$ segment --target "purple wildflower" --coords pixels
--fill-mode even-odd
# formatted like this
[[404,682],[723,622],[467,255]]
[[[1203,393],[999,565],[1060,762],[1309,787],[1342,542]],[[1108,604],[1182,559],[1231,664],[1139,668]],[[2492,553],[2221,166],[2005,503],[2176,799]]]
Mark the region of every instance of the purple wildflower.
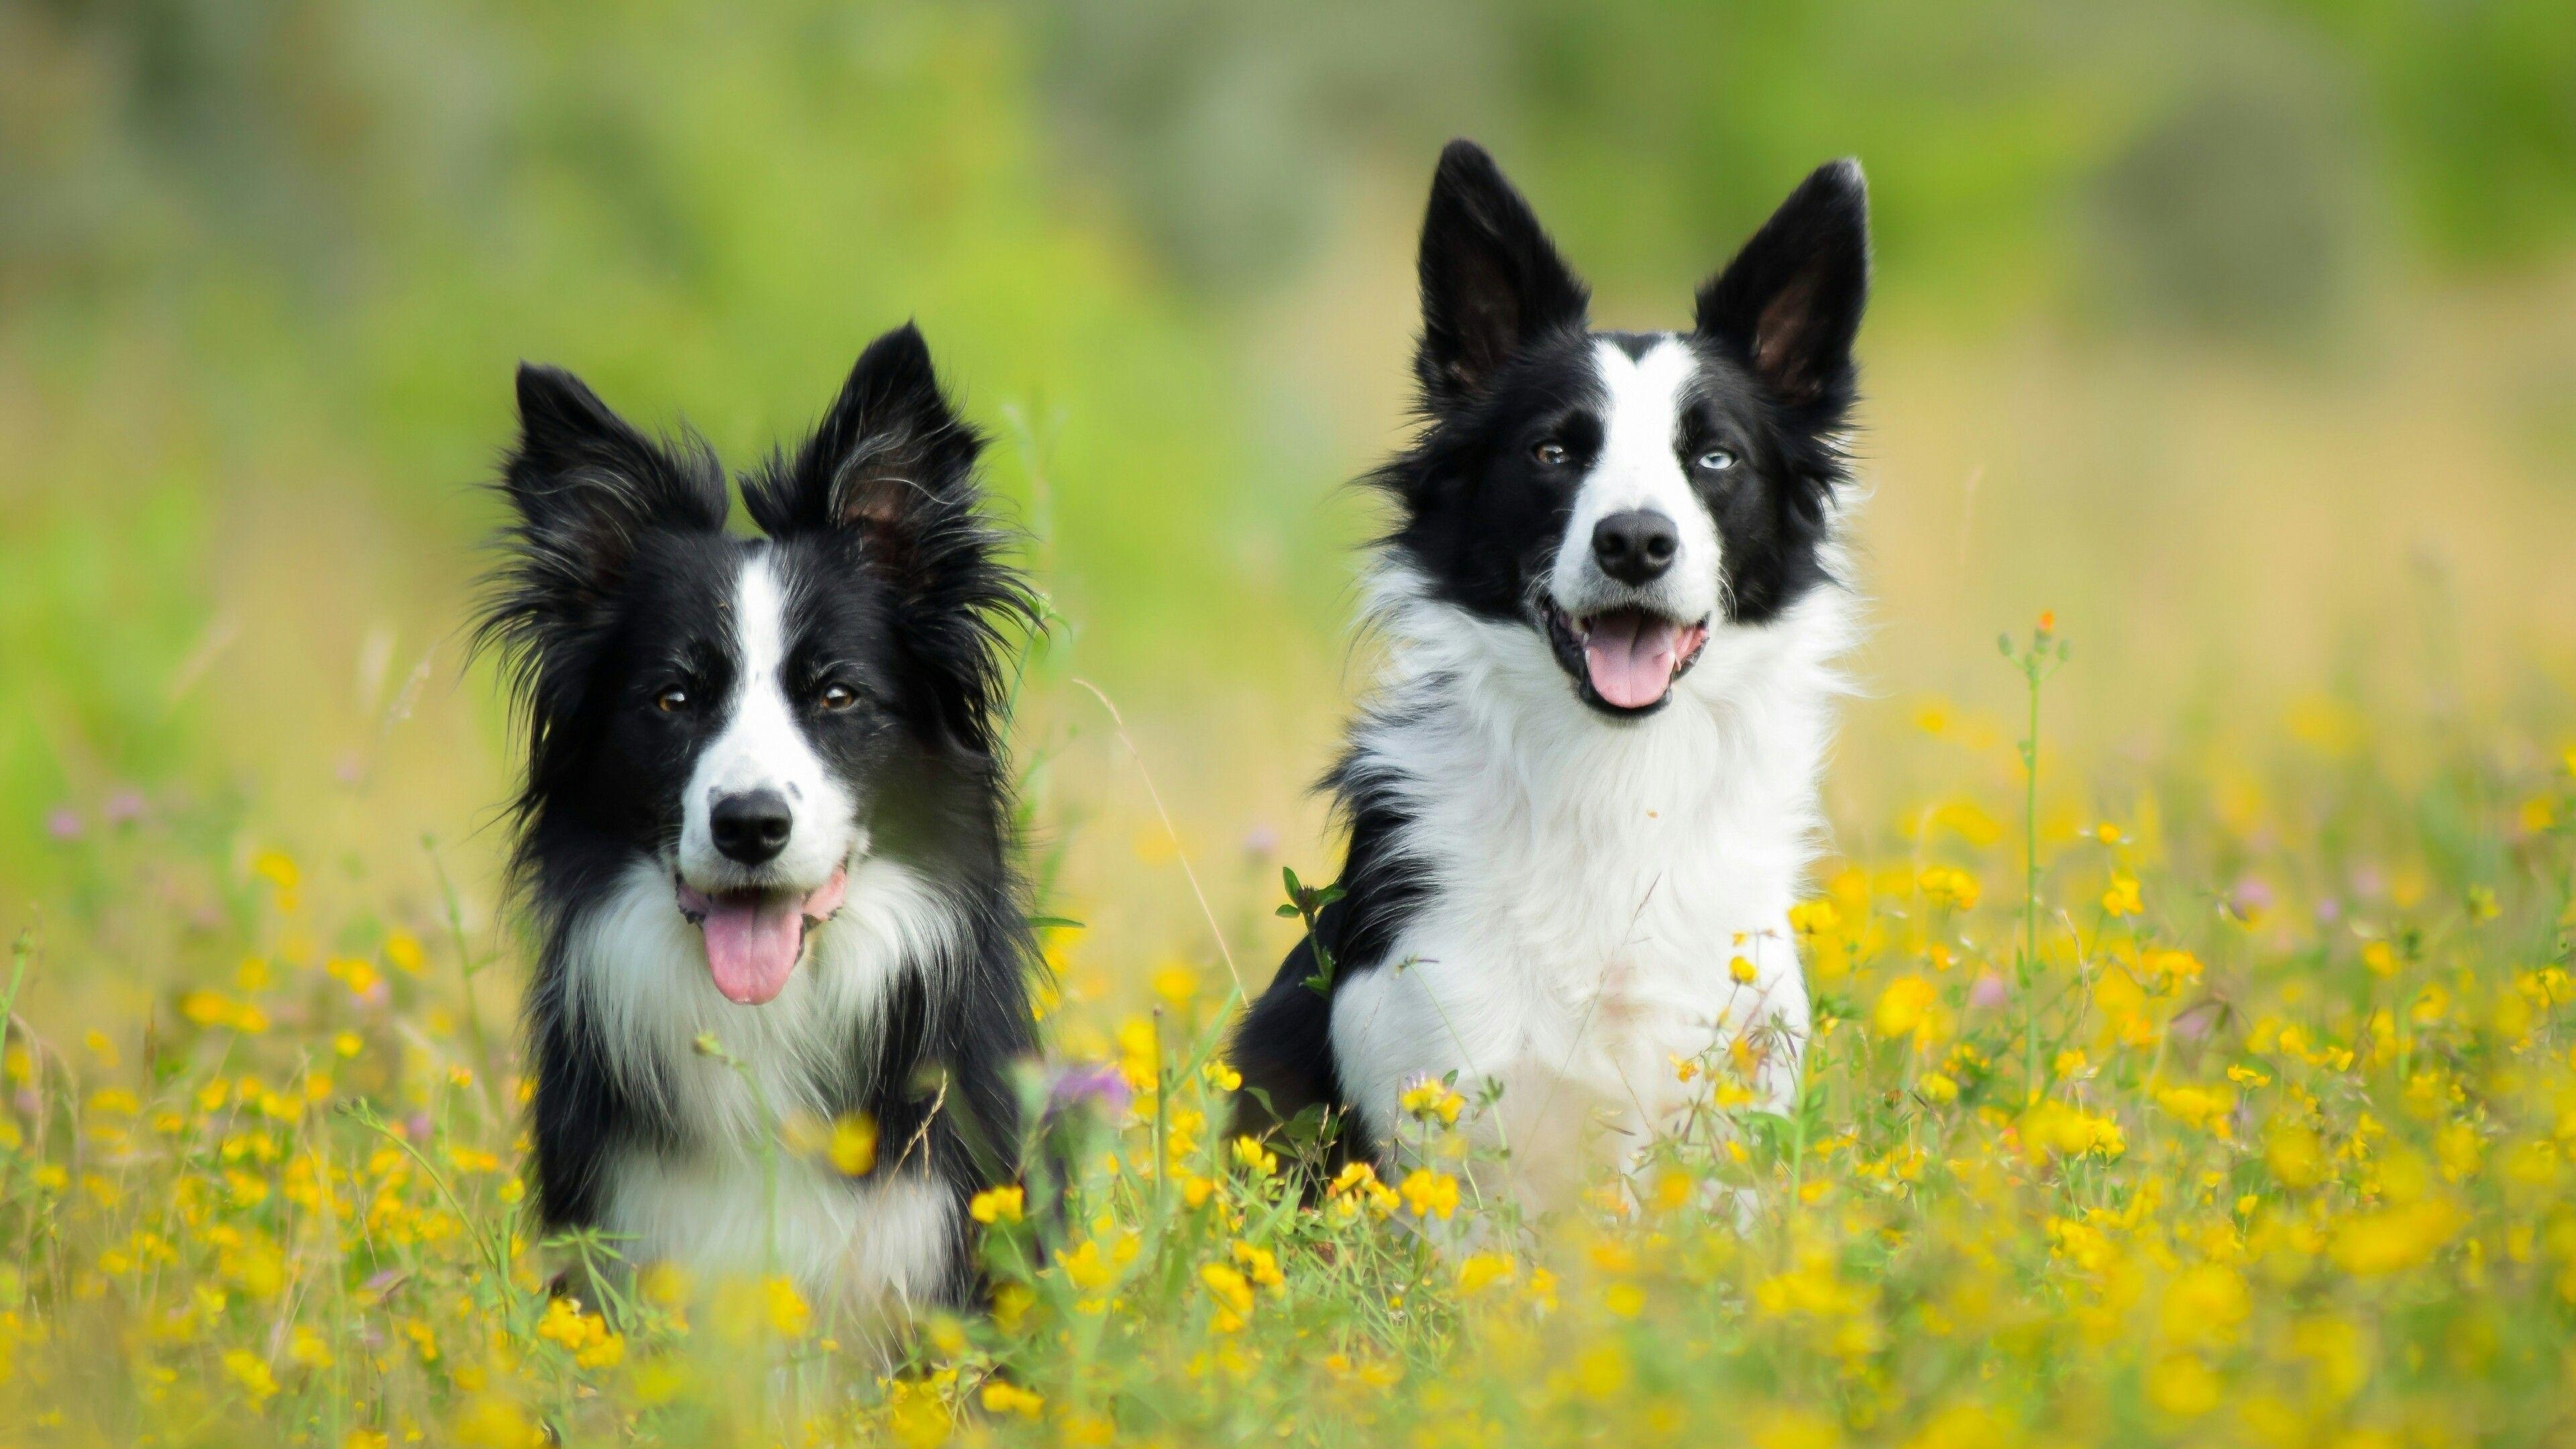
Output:
[[2231,909],[2240,920],[2251,920],[2267,911],[2274,904],[2275,894],[2271,886],[2260,878],[2249,874],[2240,878],[2231,891]]
[[1064,1112],[1078,1107],[1089,1106],[1114,1119],[1124,1113],[1132,1101],[1132,1094],[1124,1077],[1114,1064],[1103,1062],[1069,1063],[1059,1070],[1049,1085],[1049,1109],[1051,1114]]

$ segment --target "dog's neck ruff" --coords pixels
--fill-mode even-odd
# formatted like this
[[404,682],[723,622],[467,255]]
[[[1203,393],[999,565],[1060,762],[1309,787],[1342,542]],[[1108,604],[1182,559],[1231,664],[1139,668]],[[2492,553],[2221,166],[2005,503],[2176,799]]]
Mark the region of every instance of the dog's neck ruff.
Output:
[[[571,923],[566,937],[564,999],[566,1020],[596,1048],[601,1066],[666,1122],[681,1151],[747,1158],[790,1115],[827,1117],[869,1084],[850,1079],[877,1034],[887,996],[898,980],[913,975],[934,991],[944,985],[945,966],[964,947],[965,927],[957,908],[920,871],[880,856],[862,861],[847,871],[845,899],[834,917],[811,930],[802,963],[775,998],[757,1006],[728,1001],[711,977],[701,932],[689,923],[659,863],[639,860],[608,895]],[[741,1068],[697,1048],[710,1035]]]
[[1688,1105],[1671,1063],[1759,1034],[1757,1094],[1776,1109],[1794,1096],[1809,1014],[1788,917],[1823,835],[1818,778],[1843,680],[1833,664],[1855,635],[1855,601],[1839,586],[1819,587],[1761,627],[1720,626],[1666,708],[1648,717],[1609,719],[1577,698],[1537,632],[1444,603],[1399,567],[1376,580],[1377,621],[1390,653],[1380,692],[1355,727],[1343,789],[1373,796],[1399,818],[1388,847],[1424,885],[1384,961],[1344,982],[1333,1003],[1333,1037],[1344,1089],[1375,1141],[1395,1141],[1406,1087],[1451,1073],[1469,1097],[1500,1087],[1484,1136],[1510,1148],[1509,1192],[1537,1211],[1564,1205],[1597,1168],[1633,1166],[1628,1157],[1674,1125]]
[[[1782,794],[1803,803],[1777,820],[1780,840],[1814,843],[1819,829],[1818,776],[1833,728],[1833,703],[1852,689],[1837,663],[1858,638],[1856,599],[1836,584],[1817,588],[1764,627],[1717,626],[1665,710],[1637,719],[1608,719],[1575,696],[1542,637],[1523,623],[1486,618],[1441,600],[1411,566],[1383,563],[1370,581],[1368,618],[1386,647],[1385,667],[1352,735],[1363,773],[1407,796],[1427,794],[1522,814],[1533,828],[1597,823],[1613,830],[1638,828],[1638,809],[1660,810]],[[1461,774],[1501,790],[1498,796],[1453,795]]]

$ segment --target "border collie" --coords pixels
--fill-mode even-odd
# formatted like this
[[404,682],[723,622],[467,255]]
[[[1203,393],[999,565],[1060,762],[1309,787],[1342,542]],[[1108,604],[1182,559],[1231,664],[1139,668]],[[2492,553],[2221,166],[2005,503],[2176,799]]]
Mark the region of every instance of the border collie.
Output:
[[1856,163],[1834,162],[1809,176],[1698,297],[1688,332],[1591,331],[1587,292],[1485,151],[1461,140],[1444,151],[1432,187],[1418,255],[1423,319],[1415,363],[1424,425],[1408,449],[1372,476],[1395,508],[1370,570],[1369,616],[1388,644],[1386,674],[1325,782],[1350,833],[1341,888],[1316,925],[1335,972],[1318,982],[1312,939],[1293,952],[1234,1038],[1249,1122],[1286,1121],[1320,1106],[1335,1122],[1337,1155],[1388,1156],[1408,1088],[1429,1078],[1491,1105],[1471,1126],[1504,1160],[1504,1189],[1536,1211],[1567,1205],[1600,1166],[1625,1167],[1690,1109],[1675,1061],[1728,1053],[1763,1107],[1787,1109],[1796,1093],[1809,1009],[1787,916],[1822,831],[1817,780],[1842,685],[1832,665],[1857,629],[1841,556],[1853,343],[1869,286],[1865,188]]
[[[672,1260],[717,1273],[788,1273],[825,1303],[863,1318],[972,1292],[966,1198],[1012,1172],[1019,1132],[1014,1063],[1034,1050],[1023,890],[1014,869],[999,728],[1006,630],[1035,620],[1029,590],[1001,561],[973,479],[982,440],[946,403],[921,336],[908,324],[871,343],[810,440],[741,480],[758,539],[728,533],[728,479],[703,442],[648,440],[567,372],[523,365],[516,382],[522,432],[502,485],[515,514],[479,637],[503,650],[527,732],[514,874],[543,938],[529,999],[536,1204],[546,1227],[613,1233],[630,1262]],[[855,1178],[781,1140],[780,1123],[829,1123],[864,1113],[879,1133],[873,1166]]]

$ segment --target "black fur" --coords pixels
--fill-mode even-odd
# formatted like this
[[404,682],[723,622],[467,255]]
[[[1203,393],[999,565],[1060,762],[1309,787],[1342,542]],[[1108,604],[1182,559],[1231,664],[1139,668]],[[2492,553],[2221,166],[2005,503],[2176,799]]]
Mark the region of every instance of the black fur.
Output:
[[[1366,480],[1393,504],[1393,525],[1376,547],[1426,581],[1438,600],[1488,619],[1550,632],[1538,595],[1572,510],[1573,488],[1604,444],[1604,405],[1593,348],[1606,339],[1638,357],[1663,335],[1591,332],[1587,288],[1563,261],[1530,207],[1481,148],[1455,140],[1438,161],[1418,254],[1423,319],[1415,359],[1420,427],[1411,445]],[[1749,465],[1694,483],[1722,538],[1724,622],[1757,628],[1830,578],[1823,559],[1829,499],[1848,474],[1839,442],[1857,392],[1851,349],[1868,291],[1866,196],[1858,167],[1846,160],[1817,169],[1725,267],[1698,289],[1694,328],[1683,337],[1702,363],[1674,445],[1683,456],[1722,445]],[[1320,915],[1318,935],[1337,960],[1336,984],[1379,966],[1433,886],[1391,847],[1405,820],[1383,762],[1370,756],[1364,738],[1376,714],[1354,726],[1352,747],[1325,782],[1350,833],[1340,900]],[[1238,1118],[1254,1130],[1314,1106],[1355,1125],[1331,1050],[1331,1000],[1303,983],[1313,972],[1311,944],[1300,943],[1237,1030],[1231,1055],[1247,1086]],[[1576,690],[1602,711],[1570,640],[1551,638]],[[1565,449],[1552,467],[1535,456],[1542,442]]]
[[1429,881],[1393,848],[1406,815],[1379,779],[1372,778],[1364,755],[1348,754],[1325,780],[1350,835],[1340,883],[1345,894],[1318,912],[1314,937],[1293,947],[1270,987],[1252,1006],[1233,1040],[1232,1057],[1248,1088],[1258,1088],[1264,1101],[1246,1095],[1237,1125],[1251,1131],[1292,1120],[1312,1108],[1322,1108],[1330,1119],[1330,1162],[1376,1155],[1366,1131],[1350,1113],[1331,1051],[1329,995],[1306,984],[1317,972],[1315,948],[1318,941],[1333,959],[1335,984],[1344,973],[1384,963],[1404,917],[1428,891]]
[[768,549],[785,583],[794,641],[785,668],[856,689],[861,705],[799,722],[811,746],[842,779],[863,783],[873,847],[944,883],[965,914],[959,959],[910,963],[877,1030],[860,1034],[821,1091],[833,1108],[871,1113],[883,1134],[876,1173],[933,1174],[960,1201],[949,1283],[961,1295],[972,1285],[963,1198],[1014,1173],[1021,1132],[1012,1065],[1035,1052],[1028,983],[1036,962],[1014,853],[1000,715],[1009,631],[1036,625],[1034,601],[983,513],[973,471],[983,442],[942,397],[920,334],[905,325],[871,344],[812,438],[742,480],[761,540],[727,533],[727,483],[710,449],[693,438],[658,443],[633,430],[569,373],[528,365],[518,375],[522,438],[505,463],[503,488],[513,513],[477,637],[502,655],[525,733],[527,768],[515,805],[514,884],[530,907],[542,946],[529,996],[536,1207],[549,1230],[597,1224],[603,1164],[620,1149],[690,1153],[689,1128],[623,1088],[599,1041],[565,1011],[567,939],[638,860],[667,861],[681,829],[680,793],[716,712],[657,710],[654,701],[673,686],[713,703],[730,688],[729,590],[745,556]]

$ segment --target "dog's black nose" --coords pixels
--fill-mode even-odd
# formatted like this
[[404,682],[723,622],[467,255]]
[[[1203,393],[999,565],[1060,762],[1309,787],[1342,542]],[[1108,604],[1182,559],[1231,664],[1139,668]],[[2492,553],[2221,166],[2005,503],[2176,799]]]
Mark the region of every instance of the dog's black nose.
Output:
[[1652,509],[1635,509],[1604,516],[1594,528],[1592,544],[1598,567],[1612,578],[1633,586],[1642,585],[1662,576],[1670,567],[1679,547],[1678,530],[1670,517]]
[[793,816],[788,801],[775,790],[762,789],[726,796],[714,802],[710,814],[710,828],[715,845],[727,857],[747,866],[769,862],[783,850],[792,832]]

